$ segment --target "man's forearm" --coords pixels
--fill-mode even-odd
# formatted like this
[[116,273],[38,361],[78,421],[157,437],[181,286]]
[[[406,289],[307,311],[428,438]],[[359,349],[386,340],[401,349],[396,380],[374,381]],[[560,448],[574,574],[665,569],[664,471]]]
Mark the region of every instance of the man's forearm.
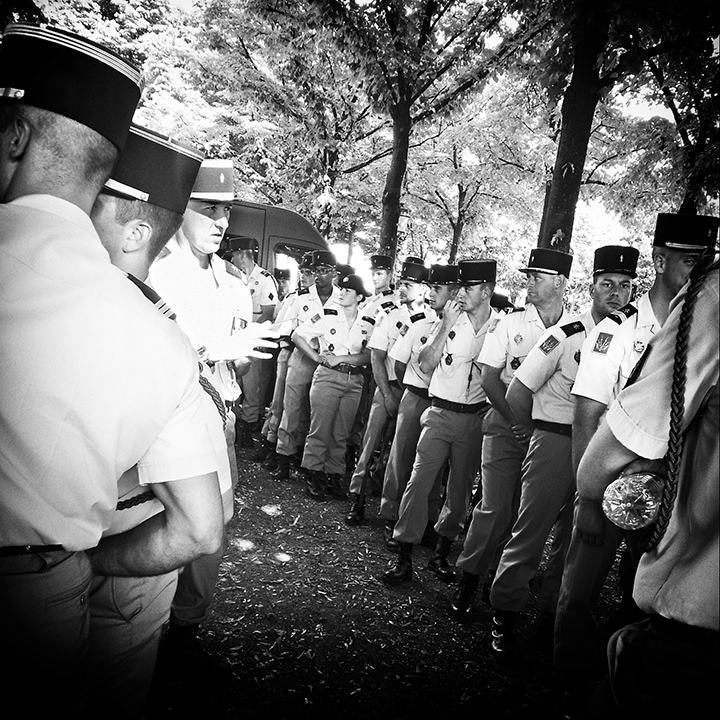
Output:
[[601,403],[581,396],[576,396],[575,400],[574,411],[572,443],[572,460],[574,472],[577,473],[580,461],[598,427],[601,418],[607,407]]

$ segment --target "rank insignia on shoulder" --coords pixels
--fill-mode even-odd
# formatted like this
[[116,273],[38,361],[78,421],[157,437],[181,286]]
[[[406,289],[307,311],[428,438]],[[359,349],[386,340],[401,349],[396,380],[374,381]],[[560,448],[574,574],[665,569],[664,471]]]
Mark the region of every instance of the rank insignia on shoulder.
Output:
[[526,308],[523,306],[519,307],[518,307],[511,310],[510,311],[511,314],[515,313],[524,312]]
[[309,294],[310,292],[309,288],[302,288],[304,289],[300,289],[297,294],[300,295]]
[[385,290],[380,294],[383,296],[393,295],[394,294],[394,290]]
[[608,317],[618,324],[621,324],[634,315],[638,312],[636,307],[631,304],[628,304],[623,307],[611,313]]
[[540,346],[540,350],[547,355],[555,348],[561,343],[554,335],[549,335],[546,339]]
[[422,319],[426,316],[424,312],[414,313],[410,318],[410,321],[413,323],[417,322],[417,321]]
[[362,316],[362,320],[372,325],[376,324],[375,323],[375,319],[368,316]]
[[576,321],[567,325],[561,326],[561,330],[565,333],[566,337],[569,337],[580,332],[584,331],[584,324],[580,321]]
[[514,357],[511,361],[510,366],[513,370],[515,370],[519,367],[520,367],[522,360],[518,357]]
[[324,308],[323,312],[324,312],[325,315],[335,316],[339,315],[337,309],[331,308]]
[[607,354],[612,340],[613,339],[613,335],[606,333],[599,333],[592,351],[596,353],[603,354]]
[[448,338],[452,340],[453,339],[455,338],[456,334],[454,330],[451,330],[448,335]]
[[445,359],[445,364],[449,366],[450,365],[453,363],[453,359],[451,354],[448,354]]
[[581,357],[581,351],[579,350],[577,350],[574,355],[574,360],[575,360],[577,364],[579,364]]

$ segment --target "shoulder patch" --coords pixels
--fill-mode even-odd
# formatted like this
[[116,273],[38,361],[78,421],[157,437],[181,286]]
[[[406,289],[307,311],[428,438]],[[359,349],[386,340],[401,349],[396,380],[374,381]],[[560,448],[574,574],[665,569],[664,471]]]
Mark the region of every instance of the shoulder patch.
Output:
[[332,315],[336,316],[338,315],[338,311],[336,309],[332,308],[324,308],[322,312],[326,315]]
[[311,322],[314,323],[318,322],[321,318],[320,314],[316,314],[311,318]]
[[627,305],[611,313],[608,317],[618,324],[621,324],[627,320],[638,312],[636,307],[631,304],[627,304]]
[[592,352],[603,354],[607,354],[613,337],[611,334],[600,332],[597,337],[593,349],[592,347]]
[[375,321],[376,322],[374,318],[367,316],[362,316],[362,320],[372,325],[375,325]]
[[416,322],[426,317],[426,315],[424,312],[420,312],[413,315],[409,318],[412,323]]
[[550,336],[546,338],[544,342],[540,345],[540,349],[544,354],[548,354],[561,343],[554,335],[550,335]]
[[560,329],[565,333],[566,337],[569,337],[585,330],[584,326],[581,321],[576,321],[563,326],[562,325]]
[[408,330],[409,330],[409,326],[405,324],[403,324],[400,330],[399,336],[405,336]]
[[308,288],[303,288],[299,290],[298,290],[297,294],[300,295],[308,294],[310,293],[310,289]]

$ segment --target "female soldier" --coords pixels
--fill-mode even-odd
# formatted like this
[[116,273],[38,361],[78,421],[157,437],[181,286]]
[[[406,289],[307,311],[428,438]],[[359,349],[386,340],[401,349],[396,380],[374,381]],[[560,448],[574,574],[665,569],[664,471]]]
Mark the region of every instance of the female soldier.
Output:
[[[307,470],[306,491],[314,500],[325,500],[326,491],[337,497],[345,498],[346,494],[340,483],[345,471],[345,448],[360,399],[363,385],[362,367],[370,362],[370,354],[366,346],[372,326],[358,311],[358,304],[370,295],[357,274],[350,274],[339,281],[340,292],[339,309],[327,307],[299,326],[294,332],[292,338],[298,348],[318,364],[313,376],[310,392],[311,417],[301,465]],[[319,339],[319,352],[312,348],[310,340],[314,337]]]

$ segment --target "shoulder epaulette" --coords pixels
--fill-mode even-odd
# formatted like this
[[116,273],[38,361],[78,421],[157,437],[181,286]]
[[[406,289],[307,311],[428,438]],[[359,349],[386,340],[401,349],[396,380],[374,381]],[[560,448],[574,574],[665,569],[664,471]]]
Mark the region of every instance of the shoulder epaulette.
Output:
[[268,277],[274,277],[271,273],[264,269],[261,270],[261,275]]
[[526,309],[525,305],[520,307],[517,307],[509,311],[511,315],[512,314],[522,312],[524,312]]
[[337,316],[339,314],[338,313],[337,309],[331,308],[324,308],[323,311],[325,315],[333,315]]
[[374,325],[375,323],[375,319],[368,316],[362,316],[362,320],[367,322],[370,324]]
[[576,321],[563,326],[560,328],[568,338],[569,337],[585,330],[585,328],[581,321]]
[[413,315],[409,318],[412,323],[425,318],[426,314],[424,312],[420,312]]
[[390,289],[388,290],[381,291],[381,295],[384,296],[390,295],[394,294],[394,290]]
[[299,295],[309,294],[310,293],[310,289],[308,288],[303,288],[297,291],[298,296]]
[[390,308],[392,309],[396,309],[397,307],[394,302],[394,301],[390,300],[392,301],[387,301],[383,303],[382,302],[380,306],[384,309]]
[[627,305],[615,311],[608,316],[611,319],[619,325],[623,323],[638,312],[637,308],[631,304],[627,304]]

